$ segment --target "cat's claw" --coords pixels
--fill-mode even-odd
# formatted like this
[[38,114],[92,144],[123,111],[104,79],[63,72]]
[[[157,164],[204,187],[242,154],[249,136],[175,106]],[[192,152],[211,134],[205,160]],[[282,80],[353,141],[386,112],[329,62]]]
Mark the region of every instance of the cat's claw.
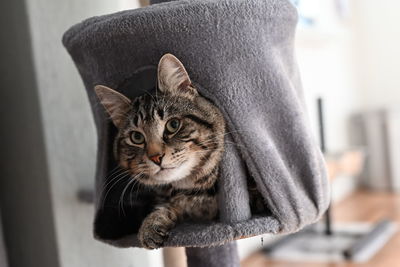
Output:
[[143,223],[143,224],[139,231],[138,237],[140,242],[144,248],[151,249],[156,249],[161,247],[168,236],[168,232],[162,227],[159,226],[152,223]]

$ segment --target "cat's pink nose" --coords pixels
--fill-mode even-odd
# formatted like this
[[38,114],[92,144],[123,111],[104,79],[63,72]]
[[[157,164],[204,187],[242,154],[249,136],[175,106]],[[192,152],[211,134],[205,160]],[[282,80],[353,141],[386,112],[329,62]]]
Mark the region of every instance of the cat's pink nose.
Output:
[[162,159],[163,158],[164,154],[158,154],[150,156],[149,155],[150,160],[154,162],[155,164],[160,165],[161,165]]

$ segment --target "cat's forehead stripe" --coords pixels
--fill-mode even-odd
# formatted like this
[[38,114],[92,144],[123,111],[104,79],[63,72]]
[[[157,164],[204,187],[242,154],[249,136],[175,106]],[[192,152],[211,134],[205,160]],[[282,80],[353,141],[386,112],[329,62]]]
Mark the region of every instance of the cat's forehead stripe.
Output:
[[162,121],[164,118],[164,110],[163,109],[159,107],[157,110],[157,112],[158,116],[161,118]]
[[139,118],[136,114],[133,118],[132,123],[133,121],[134,126],[138,127],[138,124]]
[[163,109],[152,95],[143,95],[143,96],[137,97],[134,102],[132,112],[133,110],[134,115],[132,118],[132,122],[134,126],[138,127],[139,125],[140,124],[146,121],[151,121],[156,120],[157,114],[159,119],[163,119],[164,115],[164,111]]
[[136,112],[137,112],[138,109],[140,105],[140,100],[137,98],[136,98],[133,104],[133,111]]
[[178,101],[169,99],[161,98],[157,98],[157,96],[147,95],[143,95],[136,98],[133,104],[133,109],[132,124],[136,127],[141,127],[141,125],[151,122],[151,123],[156,122],[159,120],[164,120],[167,114],[180,114],[184,117],[207,128],[212,129],[214,125],[207,120],[208,114],[202,108],[198,107],[194,110],[185,100]]

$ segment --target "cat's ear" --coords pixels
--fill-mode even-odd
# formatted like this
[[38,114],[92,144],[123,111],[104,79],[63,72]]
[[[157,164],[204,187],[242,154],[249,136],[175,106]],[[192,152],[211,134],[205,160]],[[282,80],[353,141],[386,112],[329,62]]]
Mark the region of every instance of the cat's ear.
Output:
[[95,86],[95,91],[100,100],[101,103],[105,108],[113,122],[116,127],[119,128],[123,127],[123,123],[127,115],[127,114],[131,107],[131,100],[126,97],[120,93],[112,89],[102,85]]
[[197,94],[197,91],[191,86],[191,82],[187,72],[183,65],[176,57],[171,54],[166,54],[159,60],[158,71],[158,87],[161,92],[165,93],[178,94],[182,93],[186,94],[189,93],[193,94]]

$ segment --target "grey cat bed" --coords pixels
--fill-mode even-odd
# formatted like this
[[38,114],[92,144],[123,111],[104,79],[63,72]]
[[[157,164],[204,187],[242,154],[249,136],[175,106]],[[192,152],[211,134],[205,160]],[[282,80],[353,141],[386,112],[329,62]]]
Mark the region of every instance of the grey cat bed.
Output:
[[[226,137],[227,144],[219,184],[219,205],[220,215],[218,221],[206,224],[187,222],[178,225],[171,233],[164,246],[178,246],[199,247],[223,244],[232,240],[267,233],[291,233],[319,219],[328,205],[327,181],[322,156],[310,133],[306,117],[300,81],[293,53],[293,41],[297,15],[295,8],[286,0],[193,0],[167,2],[146,7],[88,19],[74,26],[65,33],[63,42],[73,59],[83,79],[93,111],[98,133],[98,150],[96,184],[96,214],[94,226],[95,237],[118,247],[140,246],[136,237],[140,223],[152,207],[152,190],[133,190],[134,194],[126,194],[121,205],[120,198],[125,182],[113,184],[113,171],[117,165],[112,154],[112,142],[116,131],[99,102],[92,88],[99,83],[115,89],[132,98],[152,89],[156,83],[155,69],[161,56],[166,53],[172,53],[182,61],[199,92],[219,106],[226,118],[230,133]],[[250,211],[246,180],[249,175],[253,176],[268,208],[264,214],[254,215]]]

